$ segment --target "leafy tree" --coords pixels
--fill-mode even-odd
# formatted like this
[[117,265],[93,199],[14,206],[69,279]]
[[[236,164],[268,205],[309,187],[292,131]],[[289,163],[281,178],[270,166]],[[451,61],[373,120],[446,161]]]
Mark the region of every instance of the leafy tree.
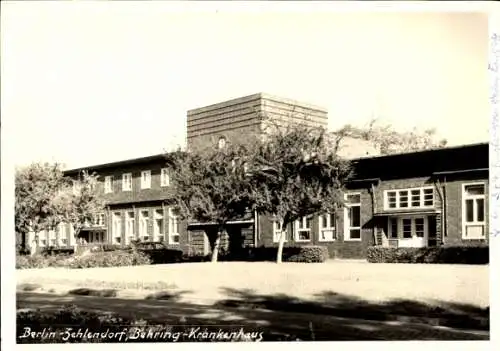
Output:
[[390,124],[381,124],[377,118],[371,120],[367,126],[363,127],[358,127],[348,124],[336,131],[339,142],[343,137],[347,136],[372,142],[380,151],[382,155],[423,150],[444,147],[447,145],[447,139],[442,139],[438,140],[435,129],[418,130],[416,127],[409,131],[404,132],[395,130]]
[[47,230],[53,228],[58,222],[60,208],[54,204],[54,199],[66,182],[60,164],[38,163],[34,163],[26,167],[22,168],[16,170],[15,179],[15,229],[17,233],[20,233],[23,239],[23,246],[26,247],[26,237],[29,232],[34,232],[36,235],[43,230]]
[[178,151],[166,155],[167,162],[171,170],[171,185],[175,194],[173,200],[181,218],[201,222],[211,222],[216,224],[214,230],[208,230],[207,234],[212,250],[211,262],[216,262],[218,257],[221,235],[227,228],[227,222],[245,215],[250,207],[251,194],[250,189],[250,180],[245,174],[245,157],[248,153],[245,146],[237,144],[235,145],[228,145],[222,149],[209,149],[187,152]]
[[[321,128],[315,129],[301,125],[275,126],[260,144],[256,146],[250,165],[252,188],[252,199],[254,207],[257,211],[274,215],[282,228],[282,232],[286,232],[289,224],[304,216],[332,212],[343,206],[343,187],[350,174],[350,163],[336,156],[336,148],[331,146],[331,141],[327,136],[325,130]],[[277,257],[277,262],[281,263],[285,236],[281,233]]]
[[[86,171],[82,171],[76,179],[72,179],[66,178],[64,184],[54,199],[54,205],[57,210],[57,223],[68,223],[73,226],[75,239],[76,239],[83,228],[94,221],[97,214],[104,211],[105,202],[103,197],[97,189],[98,177],[96,174],[90,174]],[[75,252],[77,245],[75,243]]]

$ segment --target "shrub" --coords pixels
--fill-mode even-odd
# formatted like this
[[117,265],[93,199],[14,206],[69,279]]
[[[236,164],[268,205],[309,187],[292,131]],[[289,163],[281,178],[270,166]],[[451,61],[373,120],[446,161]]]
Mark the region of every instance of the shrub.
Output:
[[292,254],[287,257],[287,262],[297,262],[314,263],[318,263],[325,262],[329,257],[328,249],[324,246],[303,246],[299,248],[299,252]]
[[371,263],[431,263],[454,264],[489,264],[489,249],[485,246],[465,247],[443,247],[409,248],[402,248],[382,247],[374,246],[367,249],[367,260]]
[[43,249],[40,251],[42,255],[69,255],[73,254],[74,250],[73,248],[61,247],[49,247],[44,249]]
[[56,255],[46,256],[38,254],[30,257],[29,255],[16,256],[16,269],[46,268],[49,267],[62,267],[67,263],[65,263],[68,259],[68,255]]
[[115,267],[126,266],[145,265],[150,264],[151,260],[147,256],[140,252],[114,251],[107,252],[99,252],[84,256],[78,256],[69,262],[69,268],[82,268],[105,267]]
[[[327,246],[298,246],[294,247],[283,247],[283,262],[294,262],[317,263],[326,261],[329,257]],[[258,247],[256,248],[249,248],[241,259],[245,259],[253,261],[276,261],[278,247]]]

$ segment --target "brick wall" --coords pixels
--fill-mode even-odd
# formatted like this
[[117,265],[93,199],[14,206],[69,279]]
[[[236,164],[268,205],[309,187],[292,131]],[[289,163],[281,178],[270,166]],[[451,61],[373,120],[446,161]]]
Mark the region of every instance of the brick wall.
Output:
[[[448,246],[456,246],[487,245],[489,241],[489,225],[488,221],[489,207],[488,195],[489,191],[489,182],[487,178],[479,179],[470,177],[468,178],[464,178],[447,180],[445,188],[446,196],[446,202],[447,208],[446,213],[445,224],[447,228],[445,237],[444,238],[444,244]],[[463,201],[462,192],[463,184],[475,183],[478,182],[484,182],[486,185],[485,194],[486,192],[485,200],[486,198],[485,204],[486,208],[485,213],[486,219],[485,240],[474,240],[462,239],[463,228],[462,226],[463,214],[462,216]]]
[[[365,258],[367,248],[375,243],[372,215],[371,195],[367,189],[357,189],[349,192],[361,193],[361,240],[357,241],[345,240],[344,229],[344,209],[339,210],[337,214],[336,228],[337,236],[336,240],[332,242],[323,242],[319,241],[319,219],[317,215],[313,217],[311,232],[311,241],[307,242],[298,242],[294,240],[293,231],[293,225],[289,225],[287,229],[289,239],[284,246],[293,246],[314,245],[327,246],[331,258]],[[274,247],[278,247],[278,243],[273,242],[273,225],[272,218],[267,215],[258,215],[258,246]]]

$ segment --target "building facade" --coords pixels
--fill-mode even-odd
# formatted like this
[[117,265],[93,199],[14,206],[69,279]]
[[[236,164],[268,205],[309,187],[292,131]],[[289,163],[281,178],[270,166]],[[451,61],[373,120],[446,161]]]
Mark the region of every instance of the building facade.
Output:
[[[309,245],[325,245],[333,258],[364,258],[368,247],[373,246],[412,247],[476,245],[488,245],[488,185],[488,144],[486,143],[385,156],[379,156],[376,149],[365,142],[348,140],[344,149],[340,148],[340,154],[352,160],[354,176],[347,186],[345,196],[346,206],[336,213],[305,217],[292,223],[286,230],[286,246]],[[71,247],[80,240],[90,244],[128,245],[132,240],[159,241],[178,248],[191,255],[206,255],[212,252],[206,233],[217,228],[214,224],[181,221],[172,208],[173,194],[170,187],[169,173],[163,154],[94,166],[84,169],[99,174],[99,188],[106,199],[106,209],[82,230],[78,238],[74,237],[71,226],[62,224],[56,230],[38,234],[38,247],[58,246]],[[187,131],[188,151],[208,147],[224,147],[227,143],[250,142],[265,135],[269,123],[302,123],[312,127],[327,127],[327,111],[319,107],[265,94],[257,94],[191,110],[187,114]],[[246,217],[237,219],[230,223],[222,241],[223,250],[233,252],[248,247],[277,246],[282,229],[272,216],[266,214],[250,213]],[[67,176],[76,178],[83,169],[65,171]]]

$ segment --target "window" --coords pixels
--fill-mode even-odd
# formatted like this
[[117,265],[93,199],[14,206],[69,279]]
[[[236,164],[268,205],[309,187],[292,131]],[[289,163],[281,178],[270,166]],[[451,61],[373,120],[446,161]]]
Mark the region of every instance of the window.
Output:
[[169,210],[169,244],[179,244],[180,242],[179,218],[176,212],[171,208]]
[[155,239],[154,241],[163,241],[163,239],[161,240],[158,237],[163,236],[164,232],[164,226],[163,211],[164,210],[160,209],[159,210],[155,210],[154,215],[155,216],[154,221],[154,235]]
[[94,225],[100,227],[104,227],[105,225],[105,217],[104,213],[99,213],[101,214],[97,214],[94,219]]
[[463,222],[462,237],[465,239],[485,239],[485,215],[486,211],[485,206],[485,195],[486,191],[484,183],[477,183],[475,184],[464,184],[462,195],[463,200],[462,207],[462,224]]
[[169,186],[169,178],[168,169],[166,168],[162,168],[161,171],[161,186],[164,187]]
[[285,237],[284,240],[285,242],[288,241],[287,234],[287,232],[282,230],[281,225],[282,224],[278,221],[277,220],[273,221],[273,241],[277,244],[280,240],[282,233]]
[[226,145],[226,138],[224,137],[220,137],[222,138],[219,138],[218,144],[218,148],[221,149],[225,147]]
[[423,208],[432,207],[434,204],[434,191],[432,187],[428,187],[424,188],[418,188],[395,190],[389,190],[385,191],[385,209],[392,209]]
[[319,241],[334,241],[336,238],[336,218],[334,213],[328,213],[320,216],[319,219]]
[[106,176],[104,180],[104,192],[107,193],[112,193],[113,189],[112,188],[112,176]]
[[299,242],[304,241],[310,241],[311,239],[312,218],[311,216],[307,216],[301,218],[295,222],[295,241]]
[[115,212],[117,213],[113,213],[113,223],[112,227],[113,239],[113,243],[120,244],[121,242],[122,229],[121,226],[122,225],[121,214],[120,212]]
[[361,240],[361,221],[360,217],[361,203],[361,198],[359,193],[353,193],[351,194],[346,194],[345,197],[346,206],[344,210],[345,215],[344,216],[345,229],[344,240]]
[[389,224],[388,228],[389,234],[389,238],[393,239],[397,239],[398,237],[398,219],[393,217],[390,217],[389,220]]
[[402,219],[402,233],[403,238],[407,239],[412,238],[412,220],[409,218],[406,218]]
[[149,171],[142,171],[141,174],[141,188],[143,189],[147,189],[151,188],[151,171],[147,170]]
[[140,212],[139,226],[139,235],[144,241],[148,241],[149,239],[148,231],[149,213],[147,210],[144,210]]
[[125,191],[131,191],[132,189],[132,174],[130,173],[124,173],[122,177],[122,190]]
[[57,235],[59,239],[59,245],[66,245],[66,243],[62,240],[66,241],[67,233],[66,229],[67,227],[65,223],[59,223],[57,226]]
[[127,243],[128,243],[135,238],[135,214],[132,210],[131,212],[127,212],[126,217],[126,226],[125,224],[126,237]]
[[425,238],[427,229],[427,222],[426,218],[422,217],[402,217],[398,218],[394,217],[390,217],[388,223],[388,237],[391,239],[404,239],[421,238]]

